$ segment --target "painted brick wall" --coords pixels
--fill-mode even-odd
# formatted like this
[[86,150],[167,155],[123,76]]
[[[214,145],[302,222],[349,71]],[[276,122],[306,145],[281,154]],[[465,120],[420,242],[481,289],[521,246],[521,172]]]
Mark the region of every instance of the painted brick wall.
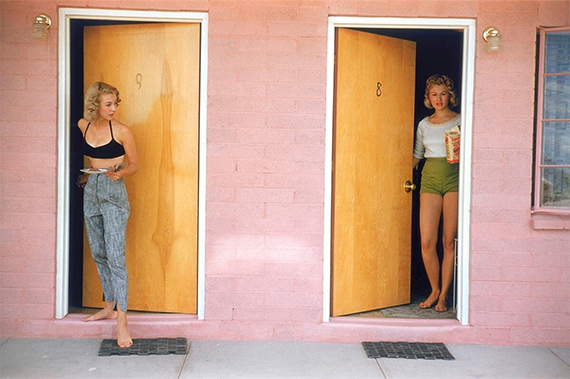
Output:
[[[0,86],[1,90],[0,111],[0,313],[2,320],[53,319],[55,294],[55,257],[57,134],[56,122],[57,84],[57,45],[54,36],[41,44],[32,39],[30,27],[40,2],[30,3],[1,1],[1,26],[0,36],[1,66]],[[42,9],[56,15],[56,6],[48,3]],[[3,326],[2,333],[8,333]]]
[[213,2],[210,11],[209,121],[208,136],[207,274],[207,288],[206,319],[249,321],[318,321],[322,316],[322,239],[326,46],[327,8],[321,5],[312,6],[310,2],[284,2],[277,6],[254,2]]
[[[206,320],[193,326],[192,336],[211,338],[297,339],[346,341],[378,335],[391,338],[442,339],[442,330],[448,331],[445,342],[515,344],[570,344],[569,220],[530,216],[530,203],[532,171],[535,44],[537,26],[568,25],[568,1],[334,0],[169,1],[43,0],[0,0],[0,122],[0,322],[2,335],[35,336],[106,335],[112,331],[107,325],[89,331],[54,320],[57,195],[57,7],[66,7],[209,12],[209,28],[206,265]],[[475,77],[471,228],[470,328],[425,328],[421,332],[404,327],[339,326],[322,324],[325,92],[327,17],[340,15],[359,16],[476,18],[477,22],[477,52]],[[48,12],[56,21],[46,42],[31,38],[31,24],[36,13]],[[486,26],[497,25],[503,36],[502,52],[489,54],[479,36]]]
[[[532,189],[534,86],[536,39],[536,25],[568,25],[568,6],[555,2],[481,2],[479,4],[477,20],[480,33],[487,25],[499,25],[503,39],[503,49],[497,54],[487,54],[484,43],[479,43],[477,54],[473,152],[471,283],[471,324],[476,325],[509,327],[509,338],[514,344],[542,343],[549,341],[568,344],[570,309],[565,299],[570,295],[568,282],[570,234],[568,230],[533,230],[529,207]],[[554,9],[562,12],[554,18]]]

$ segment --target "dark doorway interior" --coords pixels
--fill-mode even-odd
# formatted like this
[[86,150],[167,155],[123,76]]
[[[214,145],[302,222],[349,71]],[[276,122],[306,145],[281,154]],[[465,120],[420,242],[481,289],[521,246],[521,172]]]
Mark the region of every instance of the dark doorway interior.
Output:
[[70,195],[69,240],[69,308],[81,307],[82,303],[83,250],[83,190],[77,187],[75,183],[83,165],[83,155],[81,149],[82,134],[76,126],[78,121],[83,115],[83,26],[84,20],[71,20],[70,25],[70,86],[70,126],[70,176],[69,180],[70,186],[69,191]]
[[[415,109],[414,119],[416,128],[419,121],[433,112],[423,105],[426,78],[434,74],[445,74],[452,78],[455,84],[457,94],[460,100],[462,79],[463,51],[463,32],[446,29],[367,29],[357,29],[366,32],[408,40],[416,42],[416,76]],[[417,189],[413,193],[412,218],[412,256],[411,279],[411,299],[423,299],[428,296],[431,290],[424,267],[421,256],[419,225],[419,192],[421,176],[422,161],[418,170],[414,170],[414,183]],[[438,243],[438,253],[441,259],[443,252],[441,243]],[[459,113],[461,105],[459,104],[455,110]],[[410,146],[410,155],[414,147]],[[448,301],[451,309],[451,297]],[[450,288],[451,295],[454,288]]]

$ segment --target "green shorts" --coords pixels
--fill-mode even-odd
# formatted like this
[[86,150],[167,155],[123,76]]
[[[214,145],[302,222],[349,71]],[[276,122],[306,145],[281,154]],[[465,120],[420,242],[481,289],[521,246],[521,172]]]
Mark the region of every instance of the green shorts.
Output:
[[459,188],[459,164],[451,164],[447,162],[446,158],[427,158],[426,162],[422,171],[421,186],[420,193],[430,193],[442,196],[449,192],[458,192]]

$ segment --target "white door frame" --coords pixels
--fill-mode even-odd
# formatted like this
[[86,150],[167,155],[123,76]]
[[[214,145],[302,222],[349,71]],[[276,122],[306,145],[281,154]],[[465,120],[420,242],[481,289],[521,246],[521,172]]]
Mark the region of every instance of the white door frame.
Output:
[[457,318],[462,325],[468,325],[469,305],[469,260],[471,184],[472,138],[475,49],[476,24],[474,19],[454,19],[358,17],[329,17],[328,26],[327,67],[325,145],[325,188],[324,221],[323,294],[323,322],[330,322],[331,288],[331,244],[332,232],[331,228],[332,212],[332,173],[333,139],[334,62],[336,28],[367,28],[380,29],[384,28],[397,29],[450,29],[463,31],[463,58],[461,96],[461,122],[462,128],[460,170],[459,215],[457,257]]
[[208,60],[208,17],[207,13],[117,10],[93,9],[61,8],[59,12],[59,22],[58,91],[58,186],[56,264],[56,318],[61,319],[68,314],[69,280],[69,226],[70,196],[69,191],[70,129],[74,120],[70,120],[70,21],[74,19],[93,20],[132,21],[201,23],[200,42],[200,91],[199,114],[199,168],[198,217],[198,244],[197,315],[199,320],[204,320],[205,292],[205,259],[206,157],[207,74]]

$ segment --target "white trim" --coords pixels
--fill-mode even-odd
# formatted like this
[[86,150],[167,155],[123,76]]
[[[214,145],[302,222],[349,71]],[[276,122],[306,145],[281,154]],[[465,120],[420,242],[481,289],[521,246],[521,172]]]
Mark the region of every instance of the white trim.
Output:
[[328,28],[327,55],[327,67],[325,137],[325,172],[324,237],[323,244],[324,248],[323,267],[323,322],[330,322],[331,270],[331,254],[332,182],[333,128],[334,68],[335,32],[338,27],[409,29],[447,29],[462,30],[464,34],[461,106],[462,124],[459,207],[458,244],[458,274],[457,292],[458,296],[457,317],[462,325],[468,325],[469,307],[469,261],[471,182],[473,100],[474,86],[475,38],[476,34],[475,19],[450,19],[359,17],[329,17]]
[[330,318],[331,294],[331,268],[332,212],[332,168],[333,146],[333,129],[334,97],[334,83],[335,61],[334,57],[335,49],[335,22],[333,18],[329,18],[328,27],[327,54],[326,93],[325,137],[324,200],[324,216],[323,265],[323,322],[328,322]]
[[207,95],[208,41],[208,13],[180,12],[141,11],[59,8],[59,15],[58,94],[58,182],[56,276],[56,299],[55,304],[56,318],[60,319],[66,316],[68,312],[69,237],[69,161],[70,121],[69,117],[70,93],[70,20],[75,19],[126,21],[181,22],[201,24],[200,68],[199,143],[200,147],[199,156],[198,236],[197,316],[199,320],[204,320],[205,296],[205,228],[206,194],[206,151]]
[[198,264],[197,291],[197,315],[199,320],[204,320],[205,310],[205,280],[206,222],[206,178],[207,126],[207,108],[208,98],[207,93],[208,75],[208,14],[203,12],[201,22],[200,72],[199,136],[199,161],[198,218]]
[[460,153],[460,170],[458,224],[458,250],[457,262],[458,266],[457,289],[458,300],[457,305],[457,317],[462,325],[468,325],[469,319],[469,288],[470,278],[469,274],[470,250],[471,182],[473,127],[473,116],[475,65],[476,27],[474,20],[467,20],[464,29],[463,63],[462,82],[461,106],[462,122],[462,133]]
[[70,80],[70,72],[64,68],[69,67],[69,56],[67,52],[69,44],[69,33],[64,32],[69,28],[68,22],[60,9],[59,20],[59,29],[58,44],[59,48],[58,59],[58,133],[58,154],[57,219],[56,260],[56,292],[55,296],[56,318],[62,318],[68,313],[69,289],[69,186],[69,159],[70,149],[69,144],[70,134],[66,127],[69,123],[69,110],[70,96],[67,84]]

